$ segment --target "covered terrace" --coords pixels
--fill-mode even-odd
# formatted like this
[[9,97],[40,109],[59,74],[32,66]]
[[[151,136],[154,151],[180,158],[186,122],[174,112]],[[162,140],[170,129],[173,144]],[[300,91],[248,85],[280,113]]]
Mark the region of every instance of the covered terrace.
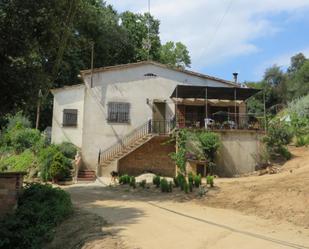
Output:
[[250,129],[257,130],[262,129],[265,112],[257,116],[247,112],[246,101],[252,96],[259,92],[261,90],[241,87],[217,87],[203,86],[181,85],[177,85],[172,94],[171,97],[175,104],[176,125],[180,128],[195,128],[218,129]]

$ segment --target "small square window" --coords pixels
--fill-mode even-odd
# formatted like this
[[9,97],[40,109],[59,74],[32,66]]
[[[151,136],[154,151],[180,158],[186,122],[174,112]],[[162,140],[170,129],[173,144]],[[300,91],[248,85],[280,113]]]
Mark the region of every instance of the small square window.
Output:
[[130,105],[129,103],[121,102],[109,102],[108,105],[108,122],[117,123],[129,123],[130,121]]
[[63,112],[63,126],[66,127],[76,127],[77,125],[77,109],[64,109]]

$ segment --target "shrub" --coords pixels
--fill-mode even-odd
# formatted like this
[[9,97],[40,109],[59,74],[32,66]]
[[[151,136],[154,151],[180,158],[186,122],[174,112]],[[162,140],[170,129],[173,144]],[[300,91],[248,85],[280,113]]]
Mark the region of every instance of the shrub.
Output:
[[126,175],[122,175],[119,179],[119,183],[122,184],[129,184],[130,183],[130,179],[131,179],[129,175],[125,174]]
[[31,128],[31,123],[28,117],[24,116],[22,112],[18,112],[14,115],[8,115],[7,118],[8,124],[7,122],[6,130],[10,130],[16,127],[17,126],[23,128]]
[[129,185],[134,188],[136,188],[136,180],[134,176],[132,176],[130,177],[130,181]]
[[208,175],[207,178],[207,184],[209,184],[212,188],[214,185],[214,176]]
[[183,184],[183,189],[185,193],[188,193],[189,191],[189,186],[187,182],[185,181]]
[[54,188],[50,185],[45,185],[34,183],[35,184],[27,185],[18,202],[18,208],[14,214],[7,216],[0,220],[0,248],[26,248],[37,249],[42,248],[42,244],[51,240],[53,236],[53,228],[61,222],[73,212],[73,209],[69,194],[58,188]]
[[173,190],[173,185],[171,181],[169,183],[169,192],[172,192]]
[[179,173],[177,176],[177,180],[182,191],[184,188],[184,184],[186,181],[185,176],[184,175]]
[[40,146],[43,146],[44,142],[44,138],[43,138],[38,130],[27,128],[16,128],[11,130],[5,135],[7,144],[11,146],[17,153],[20,153],[25,150],[31,148],[36,151]]
[[139,186],[143,188],[145,188],[146,184],[146,180],[141,180],[143,181],[139,182]]
[[61,152],[57,152],[53,157],[53,159],[50,168],[50,175],[52,179],[56,181],[65,179],[66,178],[70,176],[71,163],[69,159],[64,156]]
[[155,175],[153,178],[153,183],[158,189],[160,185],[160,176]]
[[18,155],[11,155],[5,158],[0,161],[0,171],[24,171],[26,172],[29,168],[34,167],[37,165],[37,159],[33,153],[33,152],[29,150],[25,150],[25,151]]
[[288,160],[291,159],[292,155],[291,154],[286,147],[282,146],[280,146],[276,151],[277,153],[281,155],[284,159]]
[[62,152],[65,157],[72,159],[74,159],[75,156],[77,152],[77,147],[73,144],[69,142],[64,142],[59,145],[58,146],[59,150]]
[[190,183],[191,182],[193,186],[194,177],[192,172],[191,171],[188,175],[188,182]]
[[169,185],[168,181],[164,178],[162,178],[160,182],[160,186],[161,192],[169,192]]
[[54,145],[51,145],[47,147],[40,150],[39,152],[38,161],[39,161],[40,177],[45,181],[51,180],[50,169],[54,156],[59,152],[59,148],[58,147]]
[[220,139],[218,134],[211,132],[202,132],[201,134],[200,132],[199,139],[200,141],[206,157],[211,161],[214,161],[215,154],[218,149],[220,146]]
[[194,180],[194,185],[197,189],[201,184],[202,178],[200,174],[199,175],[195,175]]
[[193,182],[189,182],[189,191],[192,192],[193,192]]

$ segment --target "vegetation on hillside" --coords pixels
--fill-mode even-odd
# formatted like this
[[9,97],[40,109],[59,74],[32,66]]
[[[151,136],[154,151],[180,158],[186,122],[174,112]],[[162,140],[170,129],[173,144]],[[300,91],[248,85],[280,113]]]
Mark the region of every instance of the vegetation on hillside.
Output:
[[49,241],[53,238],[54,228],[74,211],[73,209],[69,194],[59,188],[55,188],[50,185],[43,185],[36,183],[26,186],[19,198],[18,203],[18,207],[14,213],[1,218],[0,221],[0,249],[15,248],[26,248],[37,249],[42,248],[42,243]]
[[[94,44],[94,67],[98,67],[135,62],[148,59],[154,60],[177,67],[190,67],[190,58],[189,53],[185,45],[179,42],[169,42],[161,44],[159,33],[160,29],[160,22],[148,14],[137,14],[130,12],[119,13],[111,6],[100,0],[57,0],[53,1],[45,0],[17,0],[13,1],[0,1],[0,8],[0,91],[0,127],[4,125],[3,115],[21,110],[29,116],[34,124],[39,88],[43,93],[43,98],[40,129],[43,129],[51,123],[51,114],[52,102],[49,90],[53,88],[80,83],[79,73],[81,69],[89,69],[91,65],[91,56],[92,44]],[[150,33],[150,47],[148,56],[148,22]]]

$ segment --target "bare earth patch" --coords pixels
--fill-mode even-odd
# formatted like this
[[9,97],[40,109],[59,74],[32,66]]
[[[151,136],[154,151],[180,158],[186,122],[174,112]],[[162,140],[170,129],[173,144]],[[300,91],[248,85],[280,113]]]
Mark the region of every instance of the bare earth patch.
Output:
[[309,148],[305,147],[297,148],[292,146],[290,150],[294,157],[281,166],[281,172],[277,174],[227,179],[218,179],[215,184],[219,187],[214,191],[210,191],[208,196],[199,204],[215,207],[232,209],[268,219],[284,220],[309,229]]

